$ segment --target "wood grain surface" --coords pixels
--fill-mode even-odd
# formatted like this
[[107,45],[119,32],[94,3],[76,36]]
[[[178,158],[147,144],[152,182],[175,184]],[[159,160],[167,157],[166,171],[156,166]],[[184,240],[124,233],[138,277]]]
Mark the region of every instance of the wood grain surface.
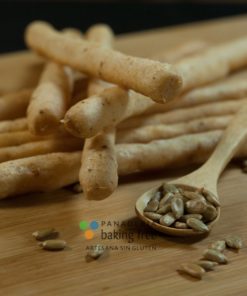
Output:
[[[247,248],[243,248],[239,253],[228,251],[229,264],[217,267],[216,271],[207,273],[202,281],[179,275],[176,270],[181,263],[198,259],[209,243],[233,233],[241,236],[247,242],[247,196],[246,191],[247,175],[242,173],[237,163],[230,165],[223,174],[219,183],[219,193],[222,204],[222,212],[220,220],[208,237],[198,239],[174,238],[156,233],[137,220],[134,210],[135,201],[144,191],[166,179],[176,178],[194,169],[188,168],[178,171],[166,170],[159,172],[127,177],[120,180],[120,186],[112,196],[102,201],[87,201],[82,194],[75,194],[68,188],[48,194],[34,194],[2,201],[0,203],[0,296],[39,295],[134,295],[207,296],[247,296]],[[199,38],[215,42],[220,42],[246,34],[247,16],[233,18],[127,35],[118,37],[117,48],[132,54],[146,56],[189,39]],[[24,52],[0,56],[0,94],[32,85],[37,81],[42,61],[29,53]],[[67,241],[69,248],[60,252],[52,252],[41,250],[31,235],[34,230],[53,226],[60,231],[60,237]],[[84,262],[87,248],[99,242],[110,249],[98,261]],[[88,241],[78,225],[82,219],[89,222],[95,220],[101,225],[94,233],[94,238]],[[103,239],[107,232],[108,238]]]

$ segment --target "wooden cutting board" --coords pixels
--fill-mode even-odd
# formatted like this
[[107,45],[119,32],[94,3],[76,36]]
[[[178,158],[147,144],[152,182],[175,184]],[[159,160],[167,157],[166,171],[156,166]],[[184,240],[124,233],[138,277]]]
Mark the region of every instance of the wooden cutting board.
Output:
[[[200,281],[179,275],[176,270],[181,263],[197,259],[210,242],[225,237],[229,234],[240,234],[247,242],[247,196],[246,191],[247,175],[243,174],[237,165],[232,164],[223,174],[219,184],[219,191],[222,203],[222,214],[219,223],[207,237],[200,240],[196,239],[174,238],[156,233],[137,220],[134,211],[135,202],[139,195],[151,187],[158,184],[163,180],[180,176],[193,169],[189,167],[182,171],[165,170],[157,173],[148,173],[121,179],[119,188],[112,196],[105,200],[96,202],[85,200],[83,194],[75,194],[66,189],[48,194],[36,194],[0,201],[0,295],[44,295],[160,295],[183,296],[192,295],[243,296],[247,295],[247,248],[242,249],[239,253],[228,251],[229,265],[218,267],[216,271],[207,273],[204,279]],[[117,48],[132,54],[146,56],[190,39],[205,39],[212,42],[219,42],[246,34],[247,16],[238,17],[150,31],[120,36],[117,40]],[[9,91],[35,85],[43,62],[28,52],[4,55],[0,56],[0,92],[5,93]],[[60,236],[67,241],[69,247],[63,252],[49,252],[40,249],[30,234],[35,230],[52,226],[60,231]],[[97,261],[87,263],[84,258],[87,248],[99,242],[110,250]],[[93,231],[94,236],[92,240],[85,239],[85,231],[80,230],[79,225],[80,221],[97,221],[100,227]]]

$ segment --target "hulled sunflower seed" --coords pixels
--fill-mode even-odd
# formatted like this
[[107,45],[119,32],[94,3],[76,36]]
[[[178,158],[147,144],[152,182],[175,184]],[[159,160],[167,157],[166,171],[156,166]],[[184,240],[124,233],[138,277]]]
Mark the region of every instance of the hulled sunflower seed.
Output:
[[171,201],[174,196],[174,194],[169,192],[167,193],[166,193],[162,199],[161,199],[159,204],[159,208],[161,208],[165,205]]
[[192,263],[185,263],[180,266],[179,271],[181,271],[191,276],[196,278],[201,279],[205,272],[204,268],[196,264]]
[[243,243],[241,238],[239,236],[235,235],[230,235],[232,236],[228,236],[225,240],[227,247],[235,249],[241,249],[243,247]]
[[144,212],[144,216],[154,221],[156,221],[161,220],[159,219],[163,216],[162,215],[152,212]]
[[211,244],[210,244],[209,248],[212,249],[216,250],[220,252],[223,252],[225,250],[226,246],[226,244],[224,240],[219,240],[215,242],[214,242]]
[[174,225],[175,228],[182,229],[188,229],[188,227],[186,223],[182,222],[176,221]]
[[171,211],[171,204],[169,203],[170,204],[165,204],[163,207],[159,208],[157,212],[155,213],[163,215]]
[[221,205],[220,204],[219,201],[215,195],[208,191],[204,188],[203,189],[202,187],[201,192],[207,201],[213,205],[217,207]]
[[215,266],[219,265],[217,264],[219,263],[207,260],[200,260],[194,263],[200,266],[206,271],[214,270]]
[[186,224],[191,228],[196,231],[204,233],[204,232],[208,232],[209,230],[206,224],[205,224],[200,220],[194,218],[190,218],[186,220]]
[[203,217],[204,218],[206,222],[210,222],[216,219],[216,218],[218,214],[218,213],[216,209],[213,205],[208,205],[208,203],[206,206],[206,210],[202,213]]
[[208,249],[204,251],[203,256],[205,259],[216,262],[220,264],[224,264],[228,263],[228,260],[226,256],[222,253],[214,249]]
[[38,230],[32,233],[32,236],[35,237],[36,240],[43,240],[49,237],[53,236],[57,236],[58,234],[58,232],[53,228],[46,228],[48,229],[44,229]]
[[58,250],[63,250],[66,246],[66,242],[63,240],[54,239],[50,240],[47,240],[43,242],[40,242],[39,244],[43,249],[55,251]]
[[187,222],[185,221],[190,218],[194,218],[199,220],[203,220],[201,219],[203,218],[201,214],[186,214],[182,216],[179,220],[183,222]]
[[103,246],[99,244],[98,244],[94,246],[92,250],[89,251],[86,255],[86,260],[91,259],[95,259],[93,260],[100,258],[98,257],[102,256],[105,251],[105,250],[104,246]]
[[173,214],[173,213],[170,212],[160,218],[159,223],[160,221],[160,224],[165,226],[169,226],[174,223],[176,219]]
[[157,211],[157,210],[159,206],[159,201],[156,199],[151,199],[147,204],[147,205],[144,210],[146,212],[153,212]]
[[201,194],[197,192],[183,191],[183,196],[190,200],[200,200],[205,201],[205,198]]
[[171,206],[172,212],[174,215],[176,219],[179,219],[182,215],[183,217],[184,211],[184,203],[182,198],[181,197],[177,197],[175,196],[171,201]]
[[205,209],[206,211],[207,206],[206,202],[201,200],[195,199],[193,200],[191,200],[187,201],[185,205],[186,205],[186,209],[188,213],[195,214],[200,214],[204,213]]
[[179,189],[173,184],[169,184],[165,183],[164,185],[163,183],[163,187],[164,191],[168,193],[169,192],[175,194],[175,193],[179,193]]

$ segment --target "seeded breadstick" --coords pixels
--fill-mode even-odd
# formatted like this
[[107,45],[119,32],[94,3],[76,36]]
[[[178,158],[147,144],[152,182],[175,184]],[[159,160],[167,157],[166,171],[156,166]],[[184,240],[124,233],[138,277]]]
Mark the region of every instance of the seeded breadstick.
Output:
[[[125,175],[137,172],[191,164],[204,162],[209,156],[217,144],[222,134],[221,130],[193,135],[187,135],[168,140],[154,141],[148,144],[122,144],[116,145],[116,149],[118,162],[118,171],[120,175]],[[77,182],[80,167],[81,151],[75,152],[53,153],[24,158],[6,162],[0,164],[0,199],[19,194],[34,192],[54,190]],[[236,156],[244,157],[247,156],[247,145],[244,145]]]
[[33,192],[46,191],[51,191],[76,182],[78,180],[78,176],[80,165],[81,152],[71,152],[69,153],[53,153],[24,158],[6,162],[0,164],[0,199],[15,195]]
[[[79,174],[79,181],[87,198],[92,199],[102,199],[112,194],[117,187],[118,182],[117,163],[115,151],[115,128],[111,128],[104,132],[100,133],[93,137],[85,140],[85,143],[82,155],[81,167]],[[101,24],[93,26],[89,29],[86,35],[88,40],[100,43],[102,46],[111,47],[113,42],[113,31],[106,25]],[[101,86],[102,84],[99,80],[91,82],[96,88],[95,93],[97,93],[97,81]],[[91,85],[91,92],[93,93],[94,89]]]
[[0,96],[0,120],[6,120],[13,119],[25,116],[26,114],[26,110],[29,103],[32,91],[32,89],[27,89],[7,94]]
[[25,118],[18,118],[20,119],[10,120],[0,121],[0,133],[11,132],[26,130],[27,130],[27,119]]
[[223,44],[217,45],[206,50],[201,53],[194,56],[186,58],[175,64],[179,73],[182,73],[183,83],[182,92],[184,92],[195,87],[206,84],[226,76],[230,73],[247,65],[247,38],[242,37],[241,39],[234,40]]
[[30,142],[40,141],[48,139],[49,137],[40,136],[36,136],[31,133],[27,130],[23,130],[25,131],[8,132],[4,133],[0,133],[0,147],[4,147],[15,146]]
[[145,114],[157,112],[163,112],[179,108],[185,107],[189,107],[200,104],[221,101],[245,98],[247,95],[247,82],[246,84],[247,76],[247,71],[243,70],[233,74],[228,77],[221,80],[213,83],[207,86],[204,86],[190,91],[177,99],[162,105],[158,104],[153,104],[145,113]]
[[156,54],[152,56],[152,59],[157,60],[161,62],[165,62],[173,64],[173,63],[177,62],[181,59],[195,54],[200,52],[208,48],[208,44],[204,41],[198,40],[191,41],[187,42],[180,45],[169,50],[163,51]]
[[75,40],[55,31],[52,26],[44,22],[33,22],[27,27],[26,34],[26,41],[28,46],[40,54],[59,63],[67,65],[86,74],[97,77],[112,83],[118,84],[126,88],[134,90],[150,97],[158,102],[162,102],[176,97],[182,85],[182,80],[178,73],[174,71],[174,67],[170,65],[147,59],[132,57],[88,41],[75,39]]
[[70,90],[69,79],[67,75],[63,66],[50,62],[45,67],[38,85],[32,94],[32,98],[28,108],[27,114],[28,124],[29,130],[33,133],[39,135],[45,135],[51,133],[56,130],[67,109],[69,101],[70,94]]
[[51,139],[34,142],[26,143],[18,146],[4,147],[0,148],[0,162],[2,162],[31,156],[45,154],[55,152],[75,151],[82,148],[83,144],[81,140],[74,138],[59,138],[57,139]]
[[148,115],[150,116],[144,115],[129,119],[122,123],[118,127],[119,129],[128,128],[132,128],[140,126],[152,125],[163,124],[169,124],[174,123],[185,122],[196,119],[210,116],[215,116],[228,115],[236,113],[242,105],[246,103],[247,99],[236,100],[230,100],[225,102],[221,102],[211,103],[201,105],[188,108],[182,109],[173,110],[165,113],[154,114]]
[[161,124],[139,127],[132,129],[126,129],[120,130],[117,134],[116,143],[144,143],[149,142],[154,140],[172,138],[182,135],[186,134],[199,133],[212,130],[218,130],[225,129],[228,125],[233,116],[216,116],[214,117],[208,117],[194,120],[182,123],[172,124],[167,125]]

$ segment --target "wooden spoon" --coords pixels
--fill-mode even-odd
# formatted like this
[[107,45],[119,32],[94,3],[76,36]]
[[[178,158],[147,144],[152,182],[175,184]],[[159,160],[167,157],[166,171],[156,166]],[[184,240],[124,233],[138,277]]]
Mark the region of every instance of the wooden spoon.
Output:
[[[228,163],[232,158],[243,143],[247,135],[247,105],[245,105],[238,112],[230,123],[228,127],[223,134],[216,148],[209,159],[198,169],[190,174],[187,175],[174,181],[168,182],[183,188],[189,188],[194,190],[204,188],[215,196],[218,201],[217,184],[220,175]],[[201,232],[197,232],[191,229],[179,229],[161,225],[144,216],[143,212],[148,202],[157,190],[158,186],[144,193],[137,201],[135,209],[138,217],[144,222],[156,230],[173,236],[182,236],[201,235]],[[218,214],[215,220],[208,224],[207,225],[210,231],[220,217],[220,207],[217,207]]]

